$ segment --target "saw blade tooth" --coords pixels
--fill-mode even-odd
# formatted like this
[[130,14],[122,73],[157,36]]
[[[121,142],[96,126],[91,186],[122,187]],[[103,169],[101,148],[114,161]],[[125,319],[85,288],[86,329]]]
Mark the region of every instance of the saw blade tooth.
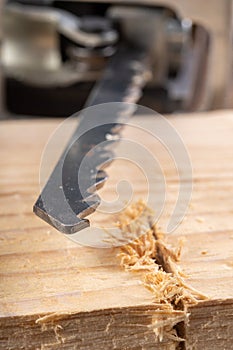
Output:
[[120,135],[117,133],[107,133],[105,136],[107,141],[111,142],[109,143],[115,142],[120,140]]
[[86,189],[82,194],[84,201],[87,198],[96,191],[100,189],[104,184],[107,181],[108,177],[106,176],[104,177],[100,177],[92,179],[92,181],[88,183],[86,183],[86,186],[82,188],[84,188]]
[[103,170],[98,170],[97,174],[96,175],[95,177],[94,175],[95,179],[99,180],[98,179],[98,178],[103,179],[101,178],[106,178],[107,180],[108,176],[107,173]]
[[122,123],[117,123],[113,126],[112,126],[111,130],[111,134],[118,134],[120,138],[120,136],[121,132],[124,127],[124,124]]
[[101,147],[90,153],[90,156],[84,159],[83,170],[85,167],[86,175],[88,174],[93,175],[98,173],[98,171],[104,168],[109,164],[111,163],[114,158],[114,152],[109,149],[105,147]]
[[82,219],[89,215],[93,213],[99,205],[100,205],[101,201],[100,197],[96,194],[93,194],[81,201],[80,200],[79,207],[79,212],[77,215],[78,218]]

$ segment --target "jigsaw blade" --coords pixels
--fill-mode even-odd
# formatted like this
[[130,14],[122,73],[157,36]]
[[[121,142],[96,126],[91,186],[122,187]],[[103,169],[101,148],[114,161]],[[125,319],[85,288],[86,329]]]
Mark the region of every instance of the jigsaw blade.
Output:
[[51,225],[60,231],[66,234],[71,234],[91,225],[85,217],[93,212],[100,203],[100,197],[93,192],[103,185],[107,178],[107,173],[102,169],[107,166],[113,158],[113,154],[109,150],[109,146],[119,140],[119,133],[123,124],[122,120],[126,121],[134,112],[131,103],[135,103],[141,95],[141,91],[147,80],[149,69],[148,58],[146,52],[137,48],[129,47],[120,47],[109,61],[105,70],[102,78],[96,85],[89,96],[86,107],[112,102],[126,102],[121,104],[117,104],[117,108],[107,109],[103,109],[102,113],[89,113],[90,109],[84,109],[81,113],[81,119],[79,125],[72,136],[33,208],[34,213]]

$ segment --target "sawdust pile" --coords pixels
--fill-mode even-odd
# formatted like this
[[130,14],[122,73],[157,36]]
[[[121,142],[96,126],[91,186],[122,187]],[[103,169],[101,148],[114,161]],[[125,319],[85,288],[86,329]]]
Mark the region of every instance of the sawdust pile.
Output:
[[142,272],[142,280],[144,285],[154,294],[155,302],[162,304],[170,305],[171,309],[177,308],[178,303],[197,303],[197,301],[207,299],[205,296],[186,284],[184,280],[185,276],[179,268],[178,263],[180,259],[182,246],[183,242],[180,240],[176,248],[171,247],[166,243],[164,235],[158,232],[155,224],[153,224],[152,210],[146,206],[147,205],[141,200],[130,206],[120,214],[117,224],[121,231],[123,236],[130,237],[134,234],[135,238],[132,242],[121,247],[119,255],[121,266],[128,271]]

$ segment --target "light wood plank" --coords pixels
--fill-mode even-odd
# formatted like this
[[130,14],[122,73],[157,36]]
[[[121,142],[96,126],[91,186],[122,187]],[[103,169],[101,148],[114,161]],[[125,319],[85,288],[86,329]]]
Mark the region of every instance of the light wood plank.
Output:
[[[58,124],[57,120],[41,120],[25,121],[1,121],[0,136],[0,262],[1,270],[0,305],[2,334],[0,340],[0,348],[5,349],[36,349],[92,349],[94,341],[96,349],[153,349],[156,343],[156,349],[176,349],[177,341],[169,339],[166,335],[160,344],[151,327],[155,318],[160,319],[160,307],[153,304],[153,294],[141,283],[141,275],[123,271],[116,256],[119,249],[96,249],[77,245],[44,223],[32,213],[32,206],[39,193],[39,182],[38,177],[41,154],[48,137]],[[166,237],[167,242],[175,244],[179,236],[184,236],[186,240],[180,266],[189,276],[188,283],[209,297],[209,301],[200,302],[196,305],[182,305],[190,315],[186,324],[184,311],[177,311],[165,316],[169,324],[183,322],[180,333],[186,338],[186,349],[231,349],[233,342],[231,329],[233,309],[233,217],[233,190],[233,111],[218,111],[208,113],[170,116],[169,120],[177,129],[182,137],[191,157],[193,169],[193,189],[192,198],[186,217],[176,231]],[[158,156],[167,180],[167,200],[164,211],[158,223],[161,230],[165,228],[177,196],[179,186],[176,173],[170,159],[152,139],[143,139],[144,144]],[[127,169],[127,178],[134,186],[134,199],[146,197],[147,189],[144,179],[128,164],[119,166],[116,161],[108,168],[109,180],[100,193],[103,198],[114,198],[116,184]],[[92,224],[112,224],[116,216],[96,213],[91,216]],[[60,316],[51,322],[35,323],[40,316],[49,315],[55,313]],[[135,131],[125,129],[124,135],[141,140]],[[149,126],[153,119],[147,116],[138,121],[145,126]],[[130,344],[136,344],[131,348]]]

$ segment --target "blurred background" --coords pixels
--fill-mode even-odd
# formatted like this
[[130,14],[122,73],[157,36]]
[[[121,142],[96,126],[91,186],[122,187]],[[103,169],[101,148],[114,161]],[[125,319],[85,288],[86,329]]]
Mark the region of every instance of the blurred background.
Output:
[[229,108],[233,107],[233,0],[214,0],[210,1],[194,0],[168,0],[102,1],[66,1],[36,0],[6,1],[0,0],[0,118],[67,117],[83,107],[93,86],[99,81],[108,62],[122,43],[140,48],[146,46],[150,47],[151,76],[138,103],[149,107],[161,113],[187,112]]

